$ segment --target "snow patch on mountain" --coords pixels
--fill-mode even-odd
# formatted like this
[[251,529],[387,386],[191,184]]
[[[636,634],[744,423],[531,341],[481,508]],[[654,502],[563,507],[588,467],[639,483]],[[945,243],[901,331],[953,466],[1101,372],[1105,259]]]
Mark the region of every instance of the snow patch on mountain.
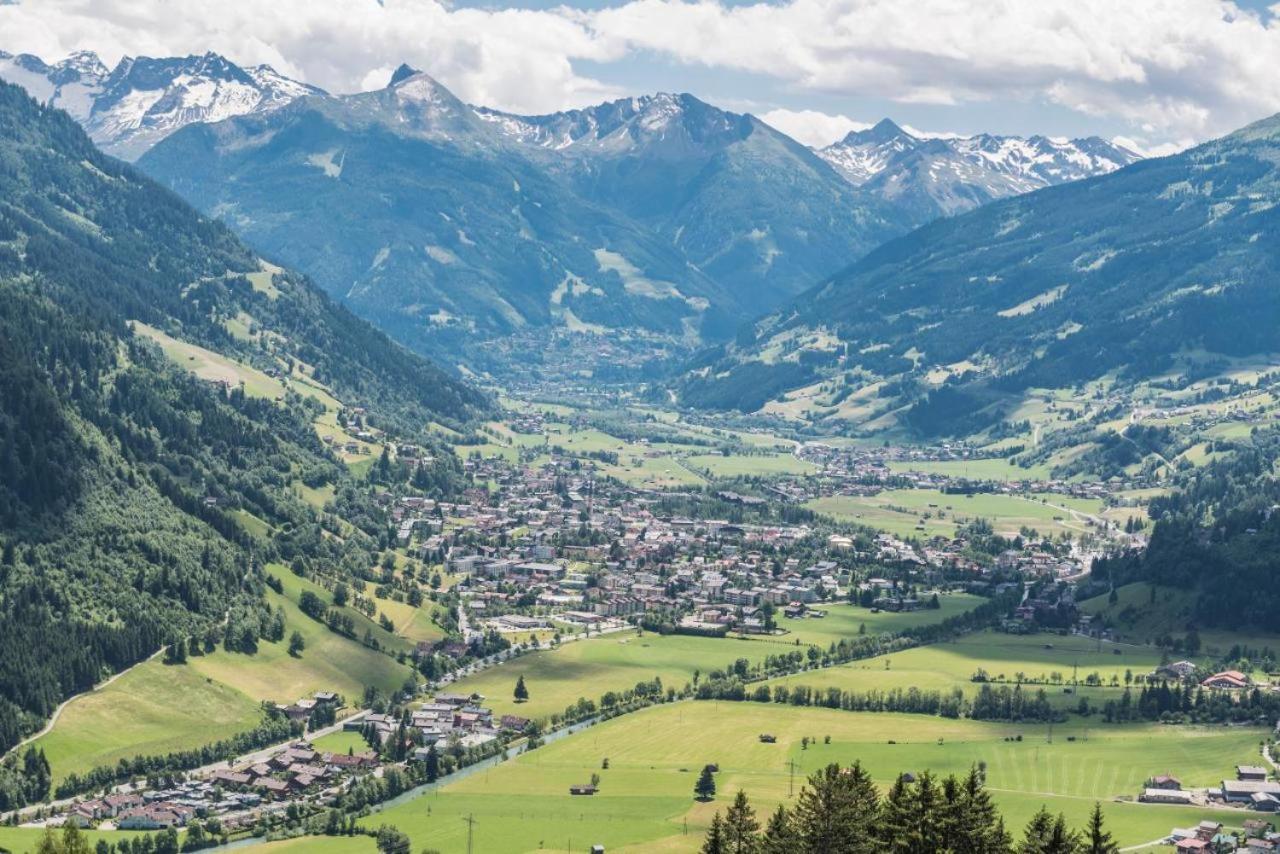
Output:
[[987,201],[1112,172],[1141,158],[1137,153],[1097,137],[1067,140],[1042,136],[1018,137],[983,134],[970,137],[926,137],[910,133],[886,118],[869,130],[851,132],[842,140],[816,152],[852,184],[892,200],[915,196],[921,205],[933,205],[939,215],[960,212]]
[[215,53],[177,58],[125,57],[110,71],[91,51],[79,51],[50,66],[36,56],[0,54],[0,78],[21,85],[35,98],[66,110],[83,125],[97,144],[110,153],[133,160],[161,139],[190,123],[219,121],[241,115],[275,109],[302,97],[323,93],[318,89],[282,75],[266,64],[244,69]]

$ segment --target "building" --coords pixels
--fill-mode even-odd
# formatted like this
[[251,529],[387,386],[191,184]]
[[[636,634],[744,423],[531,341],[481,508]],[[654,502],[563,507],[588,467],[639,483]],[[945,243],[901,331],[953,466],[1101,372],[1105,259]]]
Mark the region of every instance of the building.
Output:
[[1253,794],[1262,793],[1274,796],[1280,796],[1280,783],[1255,780],[1240,780],[1232,781],[1224,780],[1221,787],[1224,800],[1237,803],[1251,803]]
[[1251,683],[1248,676],[1240,671],[1231,670],[1217,673],[1207,678],[1200,683],[1202,687],[1235,690],[1249,688]]
[[1138,799],[1145,803],[1154,803],[1188,805],[1192,804],[1191,792],[1176,789],[1156,788],[1146,788]]
[[1266,780],[1268,776],[1266,769],[1259,766],[1253,766],[1237,765],[1236,770],[1238,780]]

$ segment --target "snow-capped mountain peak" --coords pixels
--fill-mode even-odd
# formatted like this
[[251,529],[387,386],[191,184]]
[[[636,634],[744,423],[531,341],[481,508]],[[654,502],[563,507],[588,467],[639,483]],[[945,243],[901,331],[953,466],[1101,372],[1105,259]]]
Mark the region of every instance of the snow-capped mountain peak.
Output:
[[0,77],[23,86],[34,97],[65,109],[82,124],[105,151],[132,160],[173,131],[193,122],[211,122],[249,113],[274,109],[306,95],[321,94],[321,90],[288,78],[266,65],[245,69],[213,51],[197,56],[161,58],[124,57],[110,72],[95,53],[80,50],[51,66],[34,56],[0,56]]
[[970,137],[923,137],[912,134],[886,118],[870,129],[854,132],[817,153],[851,183],[899,203],[907,202],[922,213],[955,214],[991,200],[1114,171],[1141,158],[1135,153],[1098,137],[1069,140],[1040,136],[1022,137],[981,134]]

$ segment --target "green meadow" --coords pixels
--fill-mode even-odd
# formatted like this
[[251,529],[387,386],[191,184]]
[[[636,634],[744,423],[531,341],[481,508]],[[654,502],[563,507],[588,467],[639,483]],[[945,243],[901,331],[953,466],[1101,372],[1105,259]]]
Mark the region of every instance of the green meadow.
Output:
[[[1174,773],[1191,785],[1209,785],[1231,774],[1235,764],[1255,760],[1262,730],[1139,726],[1082,729],[1055,728],[1052,743],[1045,727],[982,723],[907,715],[864,714],[741,703],[682,702],[616,718],[367,818],[369,827],[390,822],[411,835],[415,849],[434,848],[446,853],[466,850],[466,816],[473,816],[475,849],[488,852],[581,851],[600,843],[609,851],[696,851],[713,812],[723,809],[738,789],[745,789],[761,814],[793,799],[806,775],[828,763],[860,760],[883,788],[902,772],[965,773],[973,764],[986,763],[987,781],[1015,834],[1042,804],[1081,826],[1095,801],[1102,801],[1110,829],[1123,846],[1152,841],[1179,827],[1210,817],[1232,824],[1242,813],[1114,802],[1116,796],[1134,796],[1150,773]],[[691,799],[696,772],[706,763],[719,764],[717,800],[703,805]],[[592,773],[600,774],[600,793],[591,797],[570,796],[568,786],[589,781]],[[776,736],[776,744],[761,743],[760,733]],[[818,741],[806,748],[800,743],[805,736]]]
[[1093,641],[1085,637],[1047,634],[1011,635],[990,631],[966,635],[956,640],[779,678],[773,684],[803,685],[822,689],[833,687],[853,691],[912,689],[948,691],[958,688],[971,695],[979,687],[971,678],[982,669],[990,680],[1012,684],[1019,680],[1051,680],[1054,674],[1061,676],[1061,684],[1029,685],[1023,689],[1033,691],[1042,687],[1056,705],[1076,705],[1080,691],[1088,694],[1093,701],[1117,696],[1121,688],[1080,689],[1067,695],[1063,688],[1071,684],[1075,674],[1082,686],[1089,674],[1096,673],[1106,686],[1114,675],[1123,687],[1126,670],[1135,676],[1151,672],[1160,662],[1160,653],[1152,648]]
[[51,731],[33,743],[45,752],[57,781],[72,773],[82,773],[102,765],[114,765],[119,759],[142,754],[161,754],[213,742],[253,728],[262,718],[258,703],[232,686],[206,678],[190,666],[166,665],[156,658],[138,665],[103,688],[76,697],[65,708]]
[[749,454],[733,454],[729,455],[707,454],[687,457],[686,463],[695,470],[709,472],[712,477],[721,478],[744,476],[792,475],[809,474],[817,471],[817,467],[788,453],[767,455]]
[[[715,669],[724,669],[740,657],[754,661],[787,648],[782,645],[746,640],[670,635],[642,634],[621,632],[563,644],[560,648],[535,652],[457,682],[448,689],[460,693],[477,693],[485,697],[485,703],[498,715],[510,713],[536,719],[560,712],[582,697],[596,702],[607,691],[623,691],[640,682],[660,678],[665,687],[680,687],[693,680],[695,670],[704,675]],[[526,703],[516,703],[513,697],[514,685],[522,675],[531,696]]]
[[837,520],[865,525],[900,536],[952,536],[959,526],[979,518],[988,519],[999,534],[1017,534],[1022,527],[1034,528],[1043,534],[1080,533],[1089,529],[1071,511],[1098,513],[1103,509],[1100,502],[1088,502],[1061,496],[1038,495],[1025,497],[1000,494],[945,494],[937,490],[913,489],[885,490],[874,496],[828,496],[807,502],[805,506]]
[[[262,641],[254,655],[218,650],[209,655],[189,658],[188,666],[204,676],[233,687],[255,699],[288,702],[321,690],[338,691],[350,700],[359,699],[366,685],[374,685],[387,692],[398,689],[413,672],[390,657],[337,634],[301,612],[297,604],[303,590],[311,589],[328,601],[330,597],[325,591],[279,567],[269,567],[270,571],[284,583],[284,596],[268,589],[266,599],[271,606],[284,608],[286,623],[286,640],[279,642]],[[305,648],[297,658],[288,654],[288,637],[295,629],[304,637]],[[357,622],[357,634],[363,634],[364,627],[373,623],[361,614],[364,624]],[[384,636],[389,634],[376,627]]]
[[101,689],[77,697],[68,704],[51,730],[35,743],[46,752],[56,780],[128,757],[198,747],[253,728],[261,720],[260,701],[288,702],[321,690],[335,690],[356,702],[368,683],[388,692],[398,689],[413,672],[390,657],[336,634],[298,610],[296,599],[308,583],[276,568],[280,578],[287,581],[284,596],[268,590],[268,602],[285,610],[287,636],[297,629],[307,645],[299,657],[289,656],[286,642],[261,641],[253,656],[219,649],[207,655],[189,656],[186,665],[164,665],[158,658],[140,664]]
[[805,617],[792,619],[782,616],[777,618],[778,626],[788,632],[782,639],[788,641],[799,640],[805,644],[814,644],[825,647],[844,638],[858,636],[864,626],[866,634],[896,633],[908,629],[935,624],[972,609],[986,601],[980,597],[964,594],[940,594],[939,599],[940,608],[897,613],[886,611],[872,613],[871,609],[845,603],[815,605],[828,614],[822,618]]

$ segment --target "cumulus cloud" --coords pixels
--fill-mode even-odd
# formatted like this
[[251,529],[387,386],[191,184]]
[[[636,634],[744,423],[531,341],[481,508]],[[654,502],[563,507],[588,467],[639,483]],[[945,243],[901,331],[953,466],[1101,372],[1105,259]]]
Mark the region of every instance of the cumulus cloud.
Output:
[[506,109],[538,112],[585,105],[620,95],[620,91],[573,69],[577,61],[605,62],[621,58],[626,46],[592,32],[586,23],[567,13],[508,9],[494,11],[454,7],[434,0],[224,0],[214,3],[173,3],[166,0],[24,0],[0,7],[0,46],[11,52],[32,52],[52,61],[76,49],[95,49],[110,65],[124,55],[168,56],[217,51],[244,65],[269,63],[282,72],[338,93],[383,86],[396,65],[404,61],[437,77],[465,100]]
[[776,129],[807,145],[818,147],[824,147],[845,137],[849,132],[864,130],[870,127],[868,123],[855,121],[844,115],[834,115],[812,110],[791,110],[778,108],[761,114],[759,118]]
[[[668,62],[747,72],[773,79],[785,90],[895,100],[903,103],[962,105],[979,101],[1056,104],[1084,115],[1121,121],[1155,145],[1207,138],[1280,109],[1280,28],[1275,17],[1241,9],[1229,0],[1036,0],[1030,3],[970,0],[794,0],[729,6],[715,0],[628,0],[604,9],[482,9],[455,7],[444,0],[244,0],[176,4],[162,0],[23,0],[0,8],[0,45],[55,57],[86,46],[109,56],[218,51],[244,63],[265,62],[339,93],[382,83],[385,70],[404,60],[435,75],[466,100],[524,112],[576,106],[621,94],[616,88],[582,71],[625,59]],[[836,124],[779,103],[774,119],[814,139],[828,135]]]

